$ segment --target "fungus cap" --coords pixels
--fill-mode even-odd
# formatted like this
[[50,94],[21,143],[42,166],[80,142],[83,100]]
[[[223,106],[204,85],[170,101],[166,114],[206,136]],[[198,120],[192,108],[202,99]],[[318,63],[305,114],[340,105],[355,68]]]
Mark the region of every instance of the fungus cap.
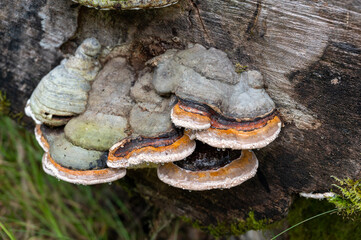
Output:
[[211,125],[211,121],[210,114],[205,111],[203,111],[200,109],[190,108],[184,105],[181,105],[179,101],[172,109],[171,112],[171,117],[172,121],[176,126],[180,126],[186,128],[200,130],[207,129],[212,126]]
[[43,123],[37,119],[34,114],[32,110],[31,111],[30,103],[30,99],[28,99],[24,110],[25,114],[29,117],[33,119],[32,120],[36,123],[34,124],[40,125]]
[[127,138],[116,144],[110,148],[108,158],[107,164],[109,167],[116,168],[122,167],[124,168],[140,164],[145,162],[154,163],[163,163],[177,161],[183,159],[191,154],[194,150],[196,146],[195,141],[190,139],[188,135],[184,134],[178,130],[174,130],[172,131],[161,135],[157,137],[147,137]]
[[253,149],[262,148],[266,146],[276,139],[281,129],[281,119],[277,116],[272,116],[272,118],[266,121],[263,126],[259,124],[259,128],[247,131],[239,130],[237,128],[221,129],[212,126],[212,127],[202,131],[197,131],[195,134],[197,139],[214,147],[219,148],[244,149]]
[[263,88],[264,84],[262,75],[256,71],[248,71],[236,75],[233,65],[224,52],[213,48],[207,49],[201,45],[197,44],[183,50],[165,52],[163,59],[160,55],[149,63],[156,63],[152,82],[157,93],[165,95],[173,93],[178,97],[178,102],[171,110],[171,120],[176,126],[196,130],[196,138],[215,147],[239,149],[248,149],[264,147],[276,138],[280,131],[281,121],[277,114],[274,103]]
[[[35,129],[36,138],[44,150],[45,152],[42,159],[43,168],[46,173],[64,181],[77,184],[90,185],[111,182],[124,177],[126,173],[126,169],[110,169],[105,166],[106,153],[91,151],[77,147],[66,141],[64,137],[63,128],[52,129],[43,125],[37,125]],[[86,162],[79,162],[82,158]]]
[[74,56],[64,60],[55,68],[46,75],[42,79],[32,94],[29,101],[30,110],[27,106],[26,109],[26,113],[39,122],[54,126],[60,126],[65,124],[70,120],[72,116],[82,113],[85,109],[87,103],[88,93],[91,87],[90,83],[96,76],[100,68],[100,64],[97,59],[97,54],[100,50],[100,43],[94,38],[88,38],[78,48]]
[[53,158],[51,157],[49,153],[44,153],[42,160],[43,169],[46,173],[55,177],[59,179],[70,183],[86,185],[91,185],[111,182],[123,178],[126,174],[126,169],[115,169],[107,168],[103,169],[83,170],[75,170],[66,168],[55,162]]
[[173,108],[171,114],[171,119],[175,125],[185,127],[191,129],[196,129],[195,134],[195,138],[214,147],[219,148],[246,149],[250,149],[261,148],[267,145],[277,137],[281,129],[281,121],[276,110],[274,110],[262,116],[252,119],[238,119],[226,117],[217,111],[208,106],[208,105],[182,99],[179,99],[177,103]]
[[101,151],[106,151],[117,142],[129,136],[129,128],[128,115],[134,104],[130,96],[130,89],[135,80],[134,73],[132,69],[127,62],[125,58],[117,57],[107,62],[98,74],[93,83],[89,95],[86,110],[78,116],[72,118],[66,125],[64,130],[66,138],[74,145],[87,149],[91,149]]
[[249,150],[243,150],[241,156],[226,165],[216,169],[201,171],[188,170],[180,167],[175,163],[169,163],[159,166],[157,173],[160,180],[174,187],[190,190],[200,191],[214,189],[227,189],[236,186],[253,177],[256,173],[258,166],[258,161],[254,153]]

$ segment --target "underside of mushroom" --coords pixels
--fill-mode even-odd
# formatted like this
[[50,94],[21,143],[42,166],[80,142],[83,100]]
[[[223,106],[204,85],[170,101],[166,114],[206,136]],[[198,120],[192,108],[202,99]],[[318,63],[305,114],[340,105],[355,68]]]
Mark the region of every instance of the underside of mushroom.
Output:
[[223,151],[218,149],[202,146],[202,144],[198,144],[197,151],[182,161],[160,165],[157,172],[160,180],[172,186],[188,190],[193,190],[198,191],[214,189],[227,189],[236,186],[253,177],[256,173],[258,166],[258,161],[254,153],[250,150],[236,151],[227,150]]

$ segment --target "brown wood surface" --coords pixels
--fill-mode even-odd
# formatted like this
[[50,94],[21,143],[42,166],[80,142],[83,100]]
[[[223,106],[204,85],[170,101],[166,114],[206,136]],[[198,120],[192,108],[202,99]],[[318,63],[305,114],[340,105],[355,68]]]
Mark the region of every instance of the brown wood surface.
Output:
[[2,0],[0,4],[0,89],[6,92],[12,104],[12,112],[21,112],[32,91],[43,76],[59,63],[62,58],[73,51],[86,37],[97,37],[102,44],[112,47],[125,42],[132,43],[130,61],[135,69],[141,69],[146,61],[170,48],[183,48],[189,43],[199,43],[208,47],[215,47],[226,52],[234,64],[238,63],[260,71],[266,79],[267,90],[280,110],[285,125],[279,137],[267,147],[255,152],[261,164],[256,177],[237,187],[227,190],[216,190],[201,192],[191,192],[173,188],[158,181],[155,170],[138,170],[128,171],[128,177],[139,193],[151,202],[176,214],[198,220],[204,224],[214,224],[225,221],[232,221],[246,217],[250,210],[254,210],[256,218],[280,219],[287,211],[293,197],[301,192],[321,192],[330,190],[333,180],[330,176],[360,178],[361,163],[360,159],[361,103],[361,1],[275,0],[180,0],[179,4],[163,9],[131,11],[102,11],[79,6],[67,0]]

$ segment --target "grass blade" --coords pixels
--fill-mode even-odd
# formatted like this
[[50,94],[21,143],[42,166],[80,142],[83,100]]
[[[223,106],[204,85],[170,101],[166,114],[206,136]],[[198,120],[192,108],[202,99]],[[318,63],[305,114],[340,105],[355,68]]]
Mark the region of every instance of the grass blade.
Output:
[[0,222],[0,229],[2,229],[5,233],[11,240],[15,240],[15,238],[13,234],[8,230],[2,222]]
[[338,211],[338,209],[334,209],[327,211],[316,215],[306,219],[290,227],[273,237],[271,240],[274,240],[283,234],[300,225],[306,222],[321,216],[324,215],[332,213]]

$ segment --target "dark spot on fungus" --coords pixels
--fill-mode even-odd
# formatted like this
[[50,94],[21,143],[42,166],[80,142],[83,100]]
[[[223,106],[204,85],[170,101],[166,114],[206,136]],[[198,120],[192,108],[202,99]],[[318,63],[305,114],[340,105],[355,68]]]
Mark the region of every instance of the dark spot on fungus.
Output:
[[214,170],[223,167],[239,157],[241,154],[241,150],[219,149],[213,148],[208,145],[201,142],[197,141],[197,147],[195,151],[189,156],[185,160],[173,162],[178,166],[184,169],[192,171],[201,171]]
[[[256,173],[258,166],[258,161],[253,152],[248,150],[243,150],[240,156],[222,167],[216,169],[204,170],[210,167],[205,164],[201,164],[203,169],[200,171],[194,171],[181,168],[175,163],[169,163],[159,166],[157,173],[160,180],[172,186],[185,189],[198,191],[207,190],[218,188],[230,188],[236,186],[253,177]],[[191,167],[194,168],[194,164],[190,164]],[[221,156],[226,160],[228,157]],[[224,154],[227,156],[228,152]],[[217,162],[213,160],[210,162]],[[227,159],[223,164],[227,162]]]

